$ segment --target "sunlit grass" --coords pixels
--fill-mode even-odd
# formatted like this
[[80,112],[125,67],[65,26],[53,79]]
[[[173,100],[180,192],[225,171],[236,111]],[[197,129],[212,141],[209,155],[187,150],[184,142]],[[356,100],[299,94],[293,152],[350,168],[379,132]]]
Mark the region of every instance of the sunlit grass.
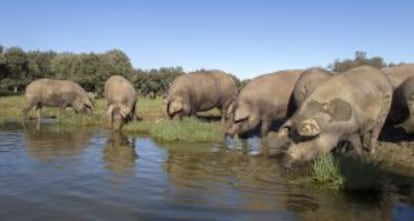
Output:
[[[150,99],[148,98],[138,97],[137,109],[138,115],[144,120],[140,121],[134,121],[124,127],[125,132],[132,133],[144,133],[149,134],[155,138],[162,141],[194,142],[203,142],[220,141],[223,137],[219,122],[207,122],[194,118],[185,118],[181,121],[170,121],[167,116],[164,110],[162,98]],[[57,123],[63,125],[98,127],[103,127],[107,126],[106,117],[106,104],[104,99],[96,99],[94,113],[91,115],[81,115],[75,114],[71,108],[67,108],[62,117],[59,117],[59,108],[44,107],[42,110],[42,118],[55,117]],[[5,97],[0,97],[0,124],[7,120],[13,120],[18,121],[22,120],[22,110],[25,104],[25,100],[24,96],[7,96]],[[28,119],[35,119],[37,114],[34,107],[28,114]],[[217,110],[213,110],[206,113],[209,115],[215,115],[219,114]]]
[[166,119],[154,121],[144,121],[131,124],[126,126],[125,130],[129,132],[134,131],[148,133],[157,140],[169,142],[175,142],[175,141],[191,143],[194,142],[204,142],[221,141],[223,138],[223,134],[218,127],[218,126],[211,123],[203,122],[197,119],[193,118],[186,118],[181,121],[171,121]]

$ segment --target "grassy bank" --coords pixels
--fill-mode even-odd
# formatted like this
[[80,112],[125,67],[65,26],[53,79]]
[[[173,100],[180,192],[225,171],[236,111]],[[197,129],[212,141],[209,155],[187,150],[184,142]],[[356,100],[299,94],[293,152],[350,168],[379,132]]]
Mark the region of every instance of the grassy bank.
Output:
[[[223,136],[222,130],[219,122],[207,122],[194,118],[188,118],[181,121],[170,121],[167,117],[164,110],[162,98],[153,99],[143,98],[138,98],[138,114],[144,119],[141,121],[136,121],[129,124],[124,127],[124,131],[130,133],[146,133],[161,141],[198,142],[217,142],[222,140]],[[57,120],[58,123],[65,125],[100,127],[106,127],[105,117],[106,107],[104,99],[97,99],[95,105],[95,109],[92,116],[84,116],[75,114],[71,108],[67,108],[62,118]],[[4,97],[0,97],[0,125],[6,121],[20,121],[22,117],[21,111],[24,106],[25,100],[23,96],[8,96]],[[50,117],[54,118],[59,116],[59,109],[44,107],[42,111],[42,117],[46,118]],[[35,107],[28,114],[28,119],[35,119],[36,115]],[[214,110],[203,114],[211,116],[219,116],[218,111]]]

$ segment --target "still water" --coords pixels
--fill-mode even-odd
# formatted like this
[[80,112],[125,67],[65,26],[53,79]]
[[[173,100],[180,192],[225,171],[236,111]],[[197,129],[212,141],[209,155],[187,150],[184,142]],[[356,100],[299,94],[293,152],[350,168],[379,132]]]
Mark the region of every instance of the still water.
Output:
[[38,131],[34,125],[28,125],[25,130],[14,124],[0,130],[0,220],[172,220],[347,220],[414,220],[414,192],[409,184],[381,193],[361,194],[347,194],[290,184],[285,171],[279,168],[277,160],[260,156],[257,140],[251,140],[247,149],[231,145],[206,144],[180,145],[157,143],[149,137],[141,136],[127,136],[100,129],[74,128],[59,127],[51,122],[45,122]]

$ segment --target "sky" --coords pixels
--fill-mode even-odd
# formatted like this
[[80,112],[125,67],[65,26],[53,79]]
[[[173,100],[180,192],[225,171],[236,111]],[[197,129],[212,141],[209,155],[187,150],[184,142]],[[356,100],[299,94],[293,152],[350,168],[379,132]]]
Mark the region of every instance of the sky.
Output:
[[414,1],[364,0],[357,1],[317,0],[284,0],[163,0],[35,0],[0,0],[0,45],[7,47],[18,46],[25,50],[33,50],[82,53],[95,52],[103,52],[116,48],[125,52],[129,57],[134,67],[145,69],[176,66],[182,66],[186,72],[201,68],[210,69],[220,69],[234,74],[242,79],[251,78],[258,75],[279,70],[305,68],[318,66],[325,67],[337,59],[353,58],[356,50],[367,52],[367,56],[381,56],[388,62],[412,62],[414,58]]

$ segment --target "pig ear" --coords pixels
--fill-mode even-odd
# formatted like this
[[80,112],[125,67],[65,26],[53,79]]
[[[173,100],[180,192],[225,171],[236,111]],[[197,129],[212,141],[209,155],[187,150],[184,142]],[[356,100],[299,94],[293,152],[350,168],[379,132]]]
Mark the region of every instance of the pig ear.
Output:
[[299,135],[306,137],[314,136],[319,135],[321,131],[320,127],[316,121],[314,119],[310,118],[302,121],[299,126],[298,131]]
[[124,106],[120,108],[120,115],[123,117],[121,118],[126,118],[129,114],[131,112],[130,108],[126,107],[124,107]]
[[178,112],[182,110],[183,108],[183,107],[182,103],[174,100],[170,102],[168,106],[168,112],[169,114],[173,114]]
[[238,108],[235,112],[234,121],[236,122],[244,120],[248,118],[249,117],[249,113],[247,109],[245,108]]

